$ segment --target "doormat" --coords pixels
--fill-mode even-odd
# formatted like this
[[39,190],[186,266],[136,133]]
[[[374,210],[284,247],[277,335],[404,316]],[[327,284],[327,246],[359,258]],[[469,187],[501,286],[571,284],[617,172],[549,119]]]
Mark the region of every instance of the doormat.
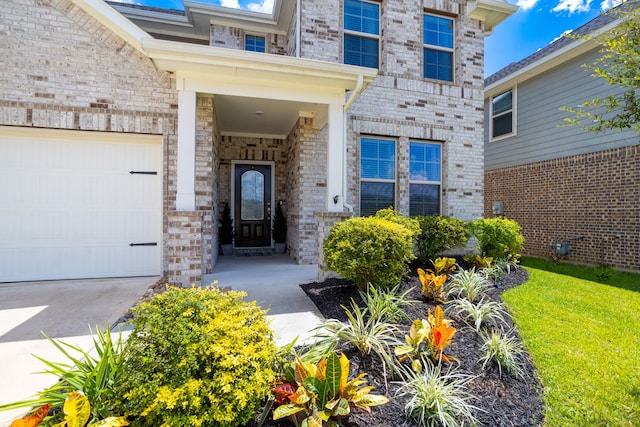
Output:
[[268,248],[270,249],[264,249],[244,250],[240,250],[236,249],[236,256],[242,257],[257,256],[270,256],[272,253],[272,249]]

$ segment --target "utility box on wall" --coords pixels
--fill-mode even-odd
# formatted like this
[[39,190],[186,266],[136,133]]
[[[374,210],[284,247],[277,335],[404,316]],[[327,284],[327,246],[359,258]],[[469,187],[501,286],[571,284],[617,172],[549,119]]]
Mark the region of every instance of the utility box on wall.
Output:
[[504,214],[503,202],[501,201],[494,201],[492,205],[492,209],[493,215],[498,216],[503,216]]

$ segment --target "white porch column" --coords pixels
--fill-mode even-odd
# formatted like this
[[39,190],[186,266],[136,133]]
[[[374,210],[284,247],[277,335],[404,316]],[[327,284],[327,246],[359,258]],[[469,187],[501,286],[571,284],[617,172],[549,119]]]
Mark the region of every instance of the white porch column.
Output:
[[176,206],[177,211],[195,211],[195,165],[196,95],[195,91],[178,91],[178,134],[177,157],[177,183]]
[[344,157],[344,116],[343,105],[337,104],[328,104],[328,128],[327,183],[327,211],[332,212],[342,212],[343,208],[343,187],[344,173],[343,169]]

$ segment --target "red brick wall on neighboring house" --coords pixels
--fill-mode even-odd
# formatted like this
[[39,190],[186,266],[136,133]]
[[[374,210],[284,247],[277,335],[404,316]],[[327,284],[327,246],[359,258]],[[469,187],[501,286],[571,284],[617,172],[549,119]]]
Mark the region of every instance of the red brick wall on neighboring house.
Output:
[[570,242],[572,252],[565,259],[570,262],[594,265],[607,265],[618,269],[640,271],[640,145],[632,146],[490,171],[485,172],[485,217],[493,217],[492,208],[494,201],[502,201],[505,216],[518,222],[521,226],[525,241],[523,254],[549,258],[553,253],[549,246],[557,236],[568,237],[585,236],[581,239]]

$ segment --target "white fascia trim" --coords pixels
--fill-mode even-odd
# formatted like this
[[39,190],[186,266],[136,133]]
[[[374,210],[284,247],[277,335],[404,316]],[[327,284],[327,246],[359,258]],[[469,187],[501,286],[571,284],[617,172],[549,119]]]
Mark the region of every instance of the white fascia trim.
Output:
[[145,38],[150,38],[150,36],[114,9],[101,0],[72,0],[72,2],[82,9],[138,50],[144,53],[141,41]]
[[583,38],[578,39],[564,47],[545,56],[539,60],[526,66],[519,70],[485,87],[484,95],[486,100],[493,96],[545,72],[555,67],[571,60],[599,46],[593,39],[611,30],[619,25],[620,21],[613,21],[590,34],[591,39],[587,40]]
[[172,62],[175,66],[166,71],[189,71],[189,64],[195,64],[228,67],[239,69],[256,70],[302,76],[311,78],[323,78],[350,82],[346,90],[353,89],[356,85],[358,76],[362,75],[366,84],[370,84],[377,75],[377,69],[286,56],[252,52],[242,50],[190,44],[163,40],[157,40],[150,37],[142,40],[142,46],[144,50],[151,59]]
[[519,9],[519,6],[513,5],[501,0],[478,0],[476,1],[470,1],[468,5],[467,16],[485,23],[485,34],[490,35],[495,27],[514,13]]

